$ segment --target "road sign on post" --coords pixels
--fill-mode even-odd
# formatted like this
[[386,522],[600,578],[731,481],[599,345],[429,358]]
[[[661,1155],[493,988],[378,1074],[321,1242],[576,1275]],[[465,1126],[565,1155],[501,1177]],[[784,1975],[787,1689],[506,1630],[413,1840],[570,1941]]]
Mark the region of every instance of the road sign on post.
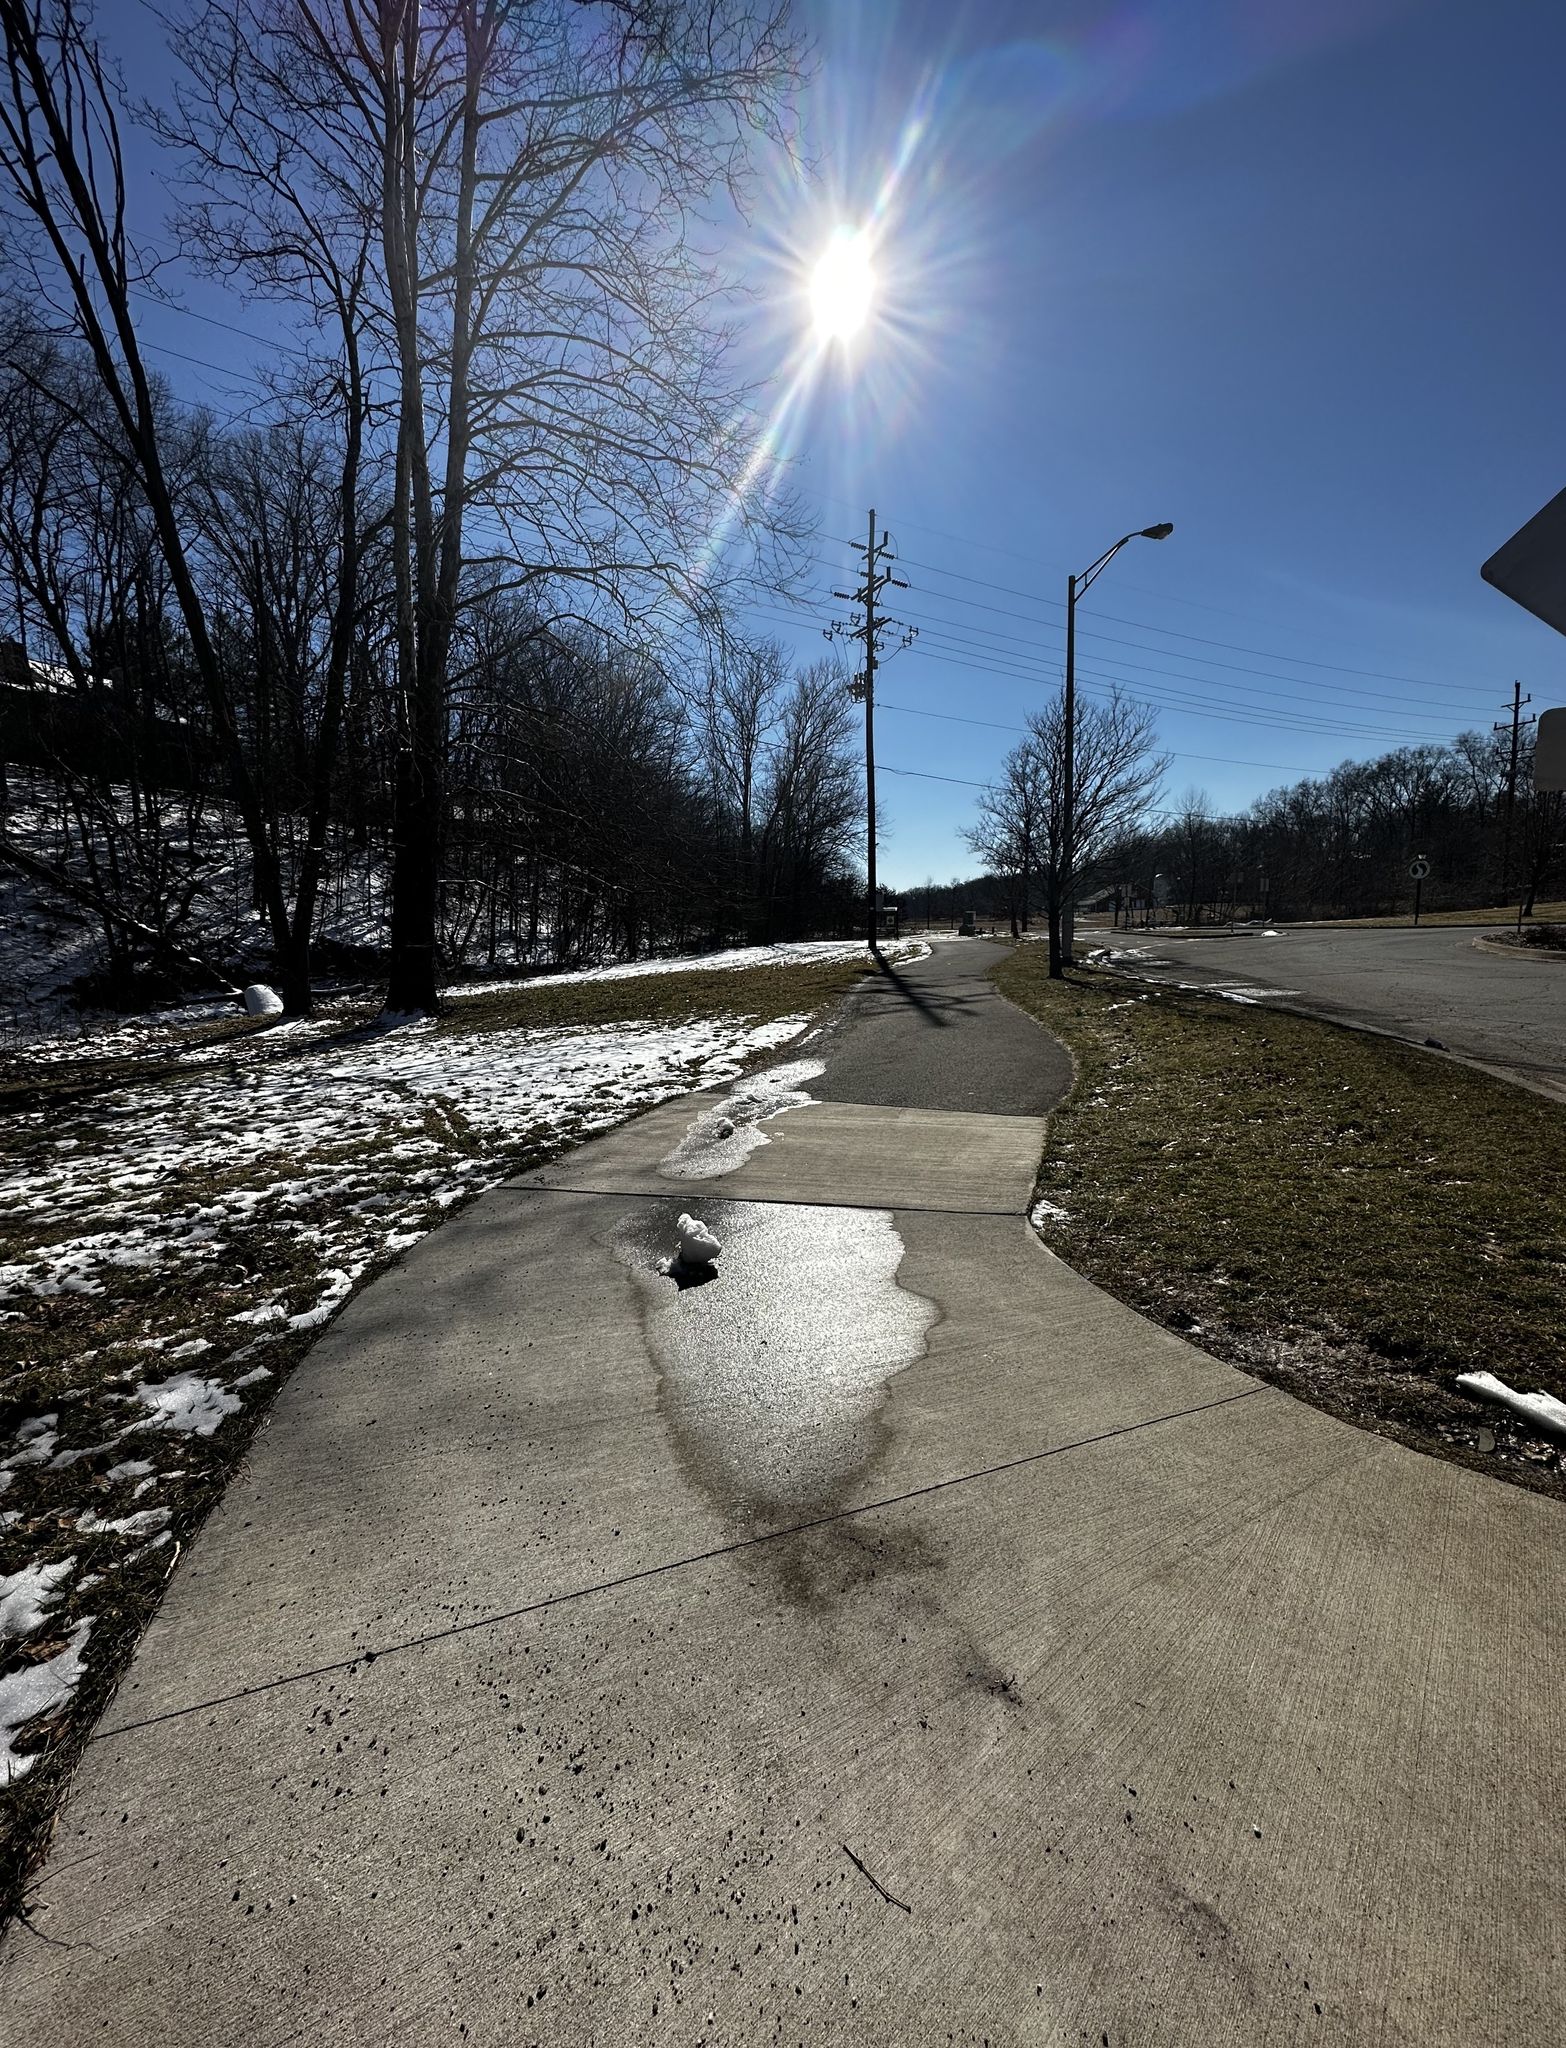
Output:
[[1541,793],[1566,789],[1566,707],[1545,710],[1539,714],[1535,733],[1534,778],[1535,791]]
[[1480,568],[1482,578],[1556,630],[1566,634],[1566,491],[1562,491],[1510,538]]
[[1429,872],[1429,860],[1423,856],[1416,856],[1410,861],[1409,872],[1415,886],[1413,920],[1414,928],[1418,927],[1421,909],[1422,885]]

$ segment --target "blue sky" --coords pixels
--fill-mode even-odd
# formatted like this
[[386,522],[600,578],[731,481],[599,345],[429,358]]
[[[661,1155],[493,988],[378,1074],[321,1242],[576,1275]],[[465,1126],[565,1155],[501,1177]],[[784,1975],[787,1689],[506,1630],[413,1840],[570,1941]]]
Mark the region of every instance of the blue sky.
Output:
[[[1566,11],[1537,0],[1121,0],[1121,4],[937,5],[921,0],[803,0],[818,67],[796,110],[810,180],[769,173],[730,252],[764,290],[747,338],[757,371],[786,378],[805,319],[799,279],[834,221],[860,222],[891,183],[878,220],[883,310],[859,347],[826,363],[780,441],[822,530],[805,614],[759,605],[753,623],[814,660],[872,503],[896,537],[920,641],[883,670],[877,751],[887,773],[882,871],[900,886],[969,869],[960,831],[1025,714],[1059,681],[1065,578],[1128,528],[1173,519],[1173,538],[1125,550],[1079,613],[1079,668],[1088,689],[1120,683],[1157,704],[1172,796],[1198,785],[1224,810],[1300,774],[1498,718],[1516,675],[1542,704],[1566,702],[1562,641],[1479,581],[1479,562],[1566,482],[1561,375],[1566,296],[1557,213],[1566,167],[1558,83],[1566,73]],[[194,282],[183,312],[143,309],[174,388],[240,403],[255,389],[182,356],[239,371],[260,352],[192,311],[265,335],[283,323]],[[157,91],[167,60],[142,37],[124,48],[134,89]],[[164,210],[148,166],[144,219]]]
[[[1541,703],[1566,702],[1562,641],[1479,581],[1479,562],[1566,481],[1560,373],[1566,304],[1557,212],[1566,158],[1557,87],[1566,70],[1566,12],[1531,0],[1180,0],[1122,5],[848,6],[811,4],[822,70],[800,113],[826,189],[849,220],[863,215],[917,108],[929,117],[884,220],[882,252],[899,310],[823,378],[793,453],[829,536],[860,538],[871,502],[896,536],[921,642],[882,672],[885,704],[1014,724],[1060,677],[1064,578],[1129,528],[1171,518],[1174,537],[1125,550],[1079,611],[1079,668],[1158,701],[1172,796],[1196,784],[1227,810],[1298,774],[1499,718],[1515,674]],[[963,784],[888,777],[884,871],[902,885],[969,866],[959,835],[977,793]],[[877,754],[888,765],[983,781],[1013,739],[1009,733],[884,710]],[[804,658],[822,651],[818,636],[777,626]]]

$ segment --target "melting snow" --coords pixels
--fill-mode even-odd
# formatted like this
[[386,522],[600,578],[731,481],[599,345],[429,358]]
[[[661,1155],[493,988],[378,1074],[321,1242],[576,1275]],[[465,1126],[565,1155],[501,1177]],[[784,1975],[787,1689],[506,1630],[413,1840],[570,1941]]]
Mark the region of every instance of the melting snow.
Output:
[[79,1533],[90,1535],[112,1534],[141,1535],[158,1528],[170,1519],[171,1511],[166,1508],[141,1511],[121,1518],[101,1518],[91,1510],[78,1517],[74,1526]]
[[659,1162],[659,1174],[672,1179],[710,1179],[733,1172],[759,1147],[771,1142],[758,1125],[763,1121],[791,1109],[809,1106],[816,1100],[803,1090],[801,1083],[819,1077],[825,1070],[823,1062],[807,1059],[789,1063],[755,1074],[738,1083],[724,1102],[696,1117],[677,1146]]
[[238,1412],[243,1403],[216,1382],[191,1373],[181,1373],[161,1383],[146,1383],[136,1386],[133,1396],[150,1410],[145,1426],[210,1436],[228,1415]]
[[84,1671],[83,1650],[90,1633],[92,1616],[79,1620],[64,1648],[49,1660],[25,1666],[0,1678],[0,1782],[15,1782],[29,1771],[36,1757],[17,1753],[10,1740],[11,1735],[29,1721],[66,1703],[74,1693]]
[[57,1561],[28,1566],[9,1576],[0,1577],[0,1641],[20,1639],[34,1632],[41,1623],[76,1563],[73,1555]]
[[689,1266],[706,1266],[712,1264],[723,1250],[720,1241],[704,1222],[687,1213],[682,1213],[677,1220],[679,1260]]
[[[729,949],[725,951],[619,963],[601,967],[479,983],[458,984],[443,992],[450,997],[509,991],[528,986],[555,986],[580,982],[634,978],[650,975],[704,971],[736,971],[759,967],[860,961],[868,968],[871,957],[864,941],[812,941]],[[894,948],[883,948],[883,956],[903,963],[926,957],[931,949],[922,943],[905,942]]]
[[1537,1430],[1558,1438],[1566,1438],[1566,1403],[1544,1392],[1523,1393],[1513,1389],[1493,1374],[1483,1371],[1458,1376],[1456,1383],[1460,1390],[1505,1407]]

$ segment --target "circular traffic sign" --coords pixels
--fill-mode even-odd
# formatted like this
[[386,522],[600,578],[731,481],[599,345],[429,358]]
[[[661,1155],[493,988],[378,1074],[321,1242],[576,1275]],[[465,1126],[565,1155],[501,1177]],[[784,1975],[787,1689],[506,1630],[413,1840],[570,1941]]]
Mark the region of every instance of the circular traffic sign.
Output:
[[1418,882],[1428,877],[1430,867],[1428,859],[1422,856],[1417,856],[1410,862],[1409,871],[1410,877]]

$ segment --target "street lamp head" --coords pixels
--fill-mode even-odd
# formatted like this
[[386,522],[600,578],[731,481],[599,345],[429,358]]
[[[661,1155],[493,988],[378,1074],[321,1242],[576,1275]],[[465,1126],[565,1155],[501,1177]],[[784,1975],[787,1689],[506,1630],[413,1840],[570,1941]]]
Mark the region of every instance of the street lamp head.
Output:
[[1161,522],[1141,531],[1140,536],[1152,540],[1161,540],[1169,536],[1174,531],[1172,522]]

